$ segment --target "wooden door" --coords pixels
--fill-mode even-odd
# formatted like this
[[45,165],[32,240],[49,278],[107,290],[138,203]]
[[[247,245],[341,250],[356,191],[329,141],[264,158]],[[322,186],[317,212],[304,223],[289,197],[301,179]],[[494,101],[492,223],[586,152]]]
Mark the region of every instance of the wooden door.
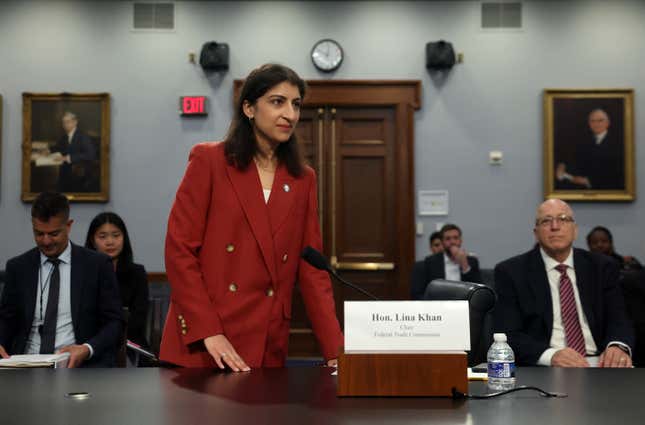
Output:
[[[390,104],[382,104],[384,99],[371,105],[363,99],[349,100],[340,96],[335,102],[326,101],[316,106],[315,96],[308,95],[298,128],[298,136],[306,157],[317,173],[319,186],[319,209],[325,254],[342,277],[382,299],[406,299],[409,292],[409,270],[414,261],[413,187],[413,130],[412,126],[413,105],[399,103],[392,99]],[[300,294],[296,290],[294,298],[290,350],[290,357],[319,356]],[[343,301],[365,299],[364,295],[334,281],[334,290],[338,318],[343,324]]]

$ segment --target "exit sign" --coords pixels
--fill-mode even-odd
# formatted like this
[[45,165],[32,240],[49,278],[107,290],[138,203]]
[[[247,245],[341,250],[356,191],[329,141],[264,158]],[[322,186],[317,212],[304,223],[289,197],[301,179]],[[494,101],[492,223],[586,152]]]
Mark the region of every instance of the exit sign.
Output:
[[206,105],[206,96],[181,96],[180,99],[180,111],[182,116],[207,116]]

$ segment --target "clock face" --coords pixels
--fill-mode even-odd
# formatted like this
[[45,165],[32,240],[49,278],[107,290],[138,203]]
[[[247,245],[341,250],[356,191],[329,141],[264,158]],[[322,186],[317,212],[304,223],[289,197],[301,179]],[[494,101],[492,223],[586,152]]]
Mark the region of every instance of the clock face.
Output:
[[324,39],[317,42],[314,46],[311,52],[312,63],[321,71],[328,72],[335,70],[341,65],[344,55],[341,46],[335,41],[331,39]]

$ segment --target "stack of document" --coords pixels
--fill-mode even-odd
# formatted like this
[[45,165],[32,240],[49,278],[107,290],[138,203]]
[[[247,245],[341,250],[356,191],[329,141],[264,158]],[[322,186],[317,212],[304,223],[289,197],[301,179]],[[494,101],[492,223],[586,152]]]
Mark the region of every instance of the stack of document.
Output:
[[70,353],[62,353],[58,354],[42,354],[20,355],[13,355],[6,359],[0,359],[0,368],[66,368],[70,357]]

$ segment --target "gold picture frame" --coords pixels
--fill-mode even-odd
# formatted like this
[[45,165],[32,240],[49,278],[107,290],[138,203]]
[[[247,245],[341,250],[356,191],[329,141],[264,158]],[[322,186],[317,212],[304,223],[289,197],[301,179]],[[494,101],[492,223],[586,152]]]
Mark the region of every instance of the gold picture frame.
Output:
[[41,191],[58,191],[64,193],[72,202],[105,202],[109,201],[110,149],[110,97],[108,93],[75,94],[71,93],[23,93],[22,190],[21,199],[26,202],[33,201]]
[[3,98],[1,94],[0,95],[0,177],[2,174],[2,153],[3,147],[2,143],[3,125]]
[[633,89],[545,89],[543,96],[544,120],[544,197],[576,201],[632,201],[636,199],[634,152],[634,140]]

